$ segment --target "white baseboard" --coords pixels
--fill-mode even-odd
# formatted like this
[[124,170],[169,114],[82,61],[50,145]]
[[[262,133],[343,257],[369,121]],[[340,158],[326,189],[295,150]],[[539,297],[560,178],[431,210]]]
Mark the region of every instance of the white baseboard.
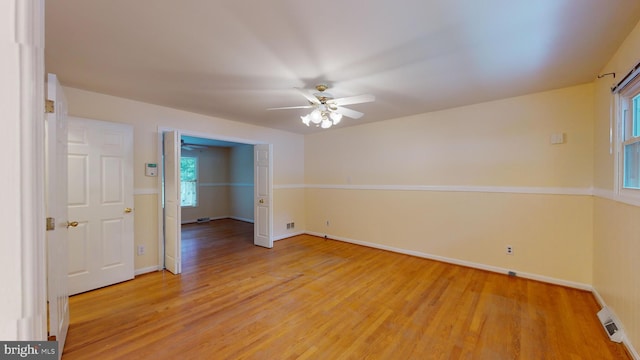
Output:
[[[196,223],[199,221],[196,219],[186,219],[188,220],[182,219],[181,222],[181,224],[187,224]],[[230,218],[226,216],[221,216],[223,217],[209,217],[210,221],[218,220],[223,219]]]
[[[250,223],[254,223],[254,220],[252,219],[243,218],[239,217],[231,216],[222,216],[218,217],[209,217],[210,221],[220,220],[223,219],[232,219],[236,220]],[[184,220],[184,218],[181,222],[181,224],[185,224],[198,223],[197,219],[190,219]]]
[[[351,239],[333,236],[327,234],[328,238],[341,241],[369,247],[423,258],[482,270],[504,274],[509,274],[510,270],[516,272],[518,277],[534,280],[557,285],[560,285],[581,290],[592,291],[592,286],[588,284],[564,280],[536,274],[526,273],[500,267],[451,258],[399,248]],[[324,237],[325,234],[312,232],[305,232],[308,234],[321,237]]]
[[254,223],[254,220],[252,219],[238,217],[232,216],[230,216],[226,218],[228,218],[232,219],[249,223]]
[[[634,360],[640,360],[640,355],[635,349],[633,345],[627,337],[625,331],[624,333],[625,335],[622,342],[625,347]],[[601,308],[608,307],[606,303],[602,297],[597,290],[598,289],[593,288],[592,291],[593,294]],[[620,324],[624,332],[624,326],[613,310],[609,307],[609,311],[613,313],[613,315],[616,319],[616,324]]]
[[156,271],[160,271],[162,269],[161,266],[157,265],[149,267],[137,269],[134,270],[134,275],[136,276],[152,272]]

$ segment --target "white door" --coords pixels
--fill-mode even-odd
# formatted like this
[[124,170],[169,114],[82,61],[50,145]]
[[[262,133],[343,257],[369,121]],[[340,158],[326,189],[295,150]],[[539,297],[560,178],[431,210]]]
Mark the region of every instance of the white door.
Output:
[[49,338],[54,337],[59,343],[59,349],[58,353],[61,356],[69,324],[69,297],[67,287],[67,248],[68,222],[66,201],[67,193],[67,124],[66,120],[67,106],[63,91],[55,75],[48,73],[47,99],[53,101],[55,111],[46,115],[46,184],[45,188],[46,196],[46,209],[49,226],[47,233],[47,288],[49,323]]
[[69,264],[68,273],[70,294],[80,293],[134,278],[133,155],[133,129],[131,125],[70,117],[68,127],[68,205],[69,217],[80,223],[74,228],[69,229]]
[[254,204],[255,208],[254,213],[255,222],[254,229],[254,244],[260,246],[271,248],[273,247],[273,240],[271,223],[272,215],[272,146],[269,144],[254,145],[254,186],[255,200]]
[[176,131],[164,132],[164,219],[165,229],[164,238],[165,242],[164,247],[164,265],[167,270],[174,274],[181,273],[181,209],[180,168],[180,159],[181,155],[180,140],[180,133]]

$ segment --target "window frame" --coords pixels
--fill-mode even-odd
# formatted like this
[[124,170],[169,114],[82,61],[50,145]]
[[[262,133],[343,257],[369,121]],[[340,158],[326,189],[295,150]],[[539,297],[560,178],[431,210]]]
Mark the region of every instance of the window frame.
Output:
[[[199,190],[198,186],[199,172],[199,160],[197,156],[181,156],[180,159],[181,164],[180,169],[180,179],[181,193],[180,204],[181,208],[184,207],[198,207],[199,201]],[[186,181],[182,179],[182,161],[188,159],[192,159],[195,163],[195,180],[186,180]],[[189,204],[183,205],[183,196],[182,192],[185,187],[184,184],[185,182],[193,183],[194,192],[195,192],[194,200],[193,204]]]
[[[634,109],[634,99],[637,99],[636,106],[640,106],[640,76],[635,76],[635,78],[623,86],[619,91],[615,91],[616,101],[618,110],[616,113],[616,126],[615,157],[615,168],[614,177],[615,191],[619,196],[632,199],[636,201],[640,201],[640,188],[625,187],[626,164],[625,159],[625,147],[640,142],[640,132],[638,132],[640,125],[639,109]],[[634,135],[634,127],[636,131]]]

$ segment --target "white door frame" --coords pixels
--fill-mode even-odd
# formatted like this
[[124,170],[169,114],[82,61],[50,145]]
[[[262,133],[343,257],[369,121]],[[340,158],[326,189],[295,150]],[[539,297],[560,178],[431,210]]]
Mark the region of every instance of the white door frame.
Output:
[[163,132],[163,156],[162,167],[163,171],[161,176],[164,181],[164,187],[162,193],[164,201],[163,211],[164,237],[164,268],[173,274],[180,274],[182,267],[181,240],[181,186],[180,179],[181,175],[180,171],[181,167],[181,133],[178,131]]
[[[162,183],[164,170],[163,165],[163,133],[170,131],[178,131],[181,136],[187,136],[213,140],[223,141],[249,145],[266,144],[266,142],[262,142],[251,140],[207,133],[198,132],[169,127],[164,127],[158,126],[158,135],[157,146],[158,182],[157,186],[158,190],[158,238],[158,269],[164,269],[164,218],[162,205],[163,191]],[[269,220],[269,228],[273,229],[273,215]],[[270,182],[273,183],[272,172]],[[271,233],[271,240],[273,243],[273,236]],[[253,207],[255,208],[255,196]]]
[[5,21],[0,23],[0,32],[3,40],[0,50],[0,86],[3,121],[3,130],[0,134],[0,152],[11,155],[3,158],[3,167],[14,170],[13,175],[0,178],[0,193],[3,208],[7,210],[0,219],[0,227],[3,232],[3,239],[0,243],[0,253],[4,254],[3,272],[0,276],[4,292],[15,296],[3,298],[3,304],[0,308],[0,319],[4,325],[0,327],[0,340],[47,340],[46,246],[45,227],[44,140],[44,0],[12,0],[0,2],[0,13],[6,14]]
[[[273,229],[272,225],[273,213],[273,189],[272,185],[273,161],[273,148],[271,144],[259,144],[254,146],[253,151],[254,157],[253,161],[254,177],[254,220],[256,225],[254,227],[254,244],[258,246],[269,248],[273,248]],[[266,216],[267,221],[263,221]]]
[[60,84],[55,74],[47,74],[47,99],[53,102],[54,111],[46,115],[46,181],[45,188],[47,217],[53,220],[53,228],[47,230],[47,292],[49,315],[49,338],[55,337],[58,342],[58,355],[62,355],[69,324],[68,259],[68,241],[70,224],[68,214],[68,181],[67,162],[68,152],[68,127],[67,102]]

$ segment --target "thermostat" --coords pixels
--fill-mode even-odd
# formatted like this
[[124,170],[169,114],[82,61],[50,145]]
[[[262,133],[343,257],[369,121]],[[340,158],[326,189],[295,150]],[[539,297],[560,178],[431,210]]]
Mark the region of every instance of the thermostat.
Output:
[[157,176],[157,164],[155,163],[146,163],[145,166],[145,175],[148,176],[153,177]]

